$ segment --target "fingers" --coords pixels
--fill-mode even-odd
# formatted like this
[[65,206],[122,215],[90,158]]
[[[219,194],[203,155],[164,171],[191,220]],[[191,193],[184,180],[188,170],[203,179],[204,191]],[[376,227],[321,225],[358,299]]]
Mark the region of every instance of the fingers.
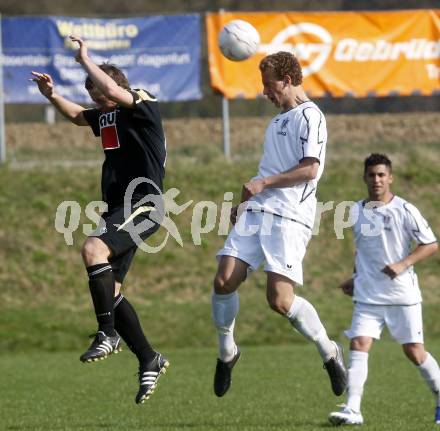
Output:
[[49,74],[36,72],[35,71],[31,71],[31,73],[35,78],[31,79],[34,81],[42,81],[51,82],[52,80],[51,76]]
[[381,271],[392,279],[396,277],[396,275],[397,275],[393,269],[388,266],[385,266]]
[[253,195],[245,185],[242,190],[242,200],[243,202],[249,200]]
[[344,292],[342,293],[349,294],[350,291],[352,291],[351,287],[346,285],[347,284],[343,284],[338,287]]
[[74,35],[69,35],[70,40],[73,42],[77,42],[81,47],[84,43],[84,41],[80,38]]
[[345,289],[347,288],[343,289],[342,290],[344,294],[349,296],[353,296],[353,290],[351,289]]
[[238,206],[235,206],[231,208],[230,219],[231,222],[234,226],[236,222]]

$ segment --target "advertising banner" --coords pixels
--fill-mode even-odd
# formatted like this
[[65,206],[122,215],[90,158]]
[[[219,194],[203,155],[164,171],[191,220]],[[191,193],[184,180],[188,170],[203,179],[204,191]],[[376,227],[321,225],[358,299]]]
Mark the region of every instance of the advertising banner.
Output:
[[78,45],[71,42],[68,36],[73,34],[85,40],[88,46],[89,54],[98,64],[108,62],[120,67],[126,74],[132,87],[146,89],[161,101],[179,101],[201,99],[200,82],[200,17],[197,13],[190,15],[160,16],[120,19],[92,19],[56,16],[44,17],[10,17],[2,19],[2,57],[5,99],[5,103],[40,103],[44,101],[35,84],[28,81],[32,70],[50,74],[54,79],[58,93],[78,103],[90,102],[89,96],[84,87],[85,73],[73,57]]
[[[400,95],[427,95],[440,94],[440,10],[420,10],[365,12],[303,12],[222,13],[210,14],[206,17],[209,57],[209,64],[212,87],[230,98],[256,98],[263,93],[258,65],[264,56],[279,51],[289,51],[295,53],[303,67],[304,81],[303,85],[310,97],[343,97],[347,96],[356,97]],[[258,31],[262,42],[256,55],[242,62],[233,62],[222,56],[218,46],[218,34],[224,25],[235,18],[250,22]]]

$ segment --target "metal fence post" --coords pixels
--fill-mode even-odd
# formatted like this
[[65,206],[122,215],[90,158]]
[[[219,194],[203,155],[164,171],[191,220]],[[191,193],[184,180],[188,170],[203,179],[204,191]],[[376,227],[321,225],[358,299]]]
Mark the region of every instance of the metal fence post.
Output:
[[224,154],[226,158],[230,159],[231,155],[230,146],[230,128],[229,105],[229,101],[224,95],[222,98],[222,113],[223,135],[223,148]]

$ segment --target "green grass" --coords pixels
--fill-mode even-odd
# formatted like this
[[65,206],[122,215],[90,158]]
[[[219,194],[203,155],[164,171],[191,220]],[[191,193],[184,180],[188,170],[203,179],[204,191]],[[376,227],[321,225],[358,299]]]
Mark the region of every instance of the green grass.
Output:
[[[345,398],[333,396],[326,373],[314,346],[301,344],[296,346],[254,347],[242,345],[243,356],[234,371],[232,388],[224,398],[217,399],[212,392],[212,382],[216,351],[210,348],[164,350],[171,363],[168,373],[161,378],[157,392],[142,406],[135,405],[134,396],[137,390],[136,362],[127,350],[103,362],[84,365],[78,361],[78,352],[34,353],[1,355],[2,387],[0,394],[1,415],[0,430],[156,430],[167,431],[187,429],[204,431],[303,430],[307,431],[329,429],[326,417]],[[370,359],[370,372],[362,408],[367,430],[419,431],[433,429],[433,398],[417,371],[405,358],[399,347],[390,341],[384,340],[374,346]],[[440,352],[438,344],[432,352],[438,356]]]
[[[100,171],[98,167],[66,168],[43,165],[39,168],[18,170],[8,165],[0,167],[0,302],[0,348],[18,351],[25,349],[78,349],[84,338],[95,326],[85,272],[80,256],[81,245],[85,238],[81,228],[84,223],[92,223],[85,217],[84,209],[88,201],[100,199],[99,185]],[[226,191],[233,192],[237,202],[241,185],[256,173],[258,161],[254,158],[241,157],[247,152],[237,154],[237,160],[228,163],[219,154],[219,150],[211,144],[203,147],[180,146],[170,152],[165,189],[176,187],[182,192],[175,198],[179,205],[193,199],[193,204],[181,214],[173,218],[183,239],[183,248],[171,237],[161,253],[153,254],[138,252],[124,286],[125,293],[137,309],[148,332],[157,346],[178,347],[189,345],[199,347],[216,345],[210,321],[210,300],[212,280],[216,270],[215,252],[222,246],[225,236],[217,235],[218,225],[212,232],[202,235],[202,245],[194,246],[191,234],[191,224],[195,203],[212,200],[220,206]],[[298,291],[316,306],[331,335],[337,336],[348,324],[351,314],[351,303],[337,288],[338,283],[350,274],[353,264],[353,248],[349,228],[343,240],[335,239],[334,210],[324,213],[318,235],[311,240],[304,263],[305,286]],[[395,167],[395,191],[418,206],[436,231],[440,225],[440,209],[438,173],[436,165],[429,161],[440,159],[440,146],[420,144],[411,148],[395,143],[382,143],[381,151],[388,151],[390,156],[400,161]],[[360,175],[364,153],[356,143],[331,142],[325,172],[319,186],[318,199],[323,202],[334,201],[334,206],[343,200],[359,200],[366,193]],[[286,322],[274,315],[265,304],[265,275],[260,271],[252,276],[241,289],[242,307],[240,318],[241,332],[246,343],[277,344],[291,341],[285,330]],[[425,300],[425,326],[427,334],[440,337],[440,323],[435,315],[440,303],[438,293],[440,261],[438,256],[421,263],[417,268]],[[54,223],[57,206],[64,200],[77,201],[82,209],[80,228],[74,235],[74,245],[66,246],[63,236],[55,230]],[[165,237],[163,228],[150,240],[157,244]]]

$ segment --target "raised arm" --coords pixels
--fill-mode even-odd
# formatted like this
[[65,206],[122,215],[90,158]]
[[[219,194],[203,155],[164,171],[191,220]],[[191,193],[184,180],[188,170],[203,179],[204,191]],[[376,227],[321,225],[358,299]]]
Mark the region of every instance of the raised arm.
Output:
[[79,43],[79,48],[76,54],[75,59],[83,68],[99,91],[106,97],[119,105],[132,109],[134,100],[132,94],[127,90],[117,85],[114,80],[97,66],[88,55],[87,46],[83,40],[75,36],[70,36],[71,41]]
[[73,123],[80,126],[89,126],[83,114],[85,108],[75,103],[74,103],[59,95],[55,91],[52,77],[48,74],[32,71],[33,78],[31,80],[36,83],[42,95],[46,97],[53,106],[67,119]]

